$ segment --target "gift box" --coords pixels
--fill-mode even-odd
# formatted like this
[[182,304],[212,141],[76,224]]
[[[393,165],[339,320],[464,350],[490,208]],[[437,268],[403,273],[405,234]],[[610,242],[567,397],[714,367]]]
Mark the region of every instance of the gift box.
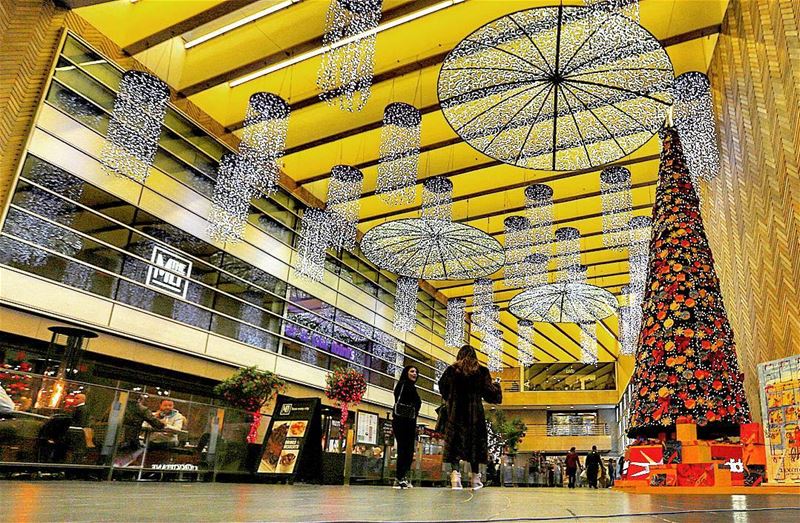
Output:
[[695,423],[691,422],[677,422],[676,425],[676,440],[683,442],[691,442],[697,440],[697,427]]
[[715,476],[715,468],[714,463],[693,464],[685,463],[677,464],[677,486],[690,486],[694,487],[705,486],[714,486]]
[[669,464],[674,464],[681,463],[682,459],[682,445],[681,441],[673,440],[669,440],[664,443],[664,463]]
[[765,443],[763,427],[761,423],[744,423],[740,425],[740,432],[741,442],[744,444],[759,444],[763,445]]
[[650,486],[677,486],[677,465],[673,464],[664,464],[662,465],[655,465],[651,466],[650,477]]
[[711,462],[711,448],[706,442],[698,441],[691,444],[683,443],[681,449],[681,463],[700,464]]
[[765,466],[761,465],[750,465],[745,467],[744,478],[744,486],[748,487],[761,485],[765,480]]
[[748,444],[743,447],[742,454],[742,461],[745,466],[754,465],[766,465],[766,452],[765,445],[761,444]]
[[716,443],[712,442],[710,445],[711,459],[726,462],[732,459],[741,462],[743,455],[743,446],[739,444],[721,443]]
[[637,481],[648,481],[651,467],[654,465],[659,465],[663,464],[663,447],[660,445],[641,445],[639,446],[632,446],[628,448],[628,454],[629,460],[627,472],[625,479]]
[[724,466],[724,464],[718,463],[714,470],[714,486],[732,486],[732,475],[730,469]]

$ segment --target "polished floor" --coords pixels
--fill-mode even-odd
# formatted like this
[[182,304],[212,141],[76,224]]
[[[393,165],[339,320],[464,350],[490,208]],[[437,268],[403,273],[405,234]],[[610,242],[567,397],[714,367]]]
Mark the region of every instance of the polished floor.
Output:
[[142,521],[174,522],[229,521],[362,521],[367,522],[422,521],[565,521],[746,523],[800,521],[800,498],[788,495],[718,496],[659,496],[627,494],[610,490],[566,489],[488,488],[476,492],[431,488],[416,488],[400,492],[387,487],[170,483],[107,483],[60,481],[47,482],[0,481],[0,521],[16,522],[87,521],[137,522]]

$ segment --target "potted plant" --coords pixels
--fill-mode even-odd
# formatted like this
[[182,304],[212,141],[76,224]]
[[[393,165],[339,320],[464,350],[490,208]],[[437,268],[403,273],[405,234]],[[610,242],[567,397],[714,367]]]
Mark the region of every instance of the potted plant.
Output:
[[333,400],[341,409],[341,425],[343,432],[347,421],[349,406],[359,404],[366,390],[367,386],[364,376],[358,371],[352,368],[338,367],[326,376],[326,386],[325,393],[328,398]]
[[253,417],[247,439],[247,443],[257,443],[256,439],[261,419],[261,410],[274,400],[276,396],[286,390],[286,381],[273,372],[259,369],[254,366],[240,369],[227,379],[218,384],[214,389],[215,394],[219,395],[232,406],[246,411]]

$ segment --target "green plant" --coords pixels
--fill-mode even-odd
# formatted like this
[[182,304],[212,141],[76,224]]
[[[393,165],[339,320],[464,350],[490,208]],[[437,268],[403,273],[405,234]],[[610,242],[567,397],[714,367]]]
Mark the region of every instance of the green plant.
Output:
[[504,411],[497,409],[489,412],[487,416],[487,423],[489,424],[490,432],[496,436],[495,440],[490,451],[493,455],[499,455],[504,451],[508,454],[516,454],[519,445],[525,435],[526,427],[521,418],[517,417],[509,419]]

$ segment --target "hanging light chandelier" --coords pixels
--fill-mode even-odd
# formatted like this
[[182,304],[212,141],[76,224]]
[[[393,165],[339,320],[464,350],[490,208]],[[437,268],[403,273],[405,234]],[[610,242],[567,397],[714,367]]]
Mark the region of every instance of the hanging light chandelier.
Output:
[[698,180],[709,180],[718,175],[720,168],[720,156],[716,123],[711,95],[711,87],[707,75],[694,71],[679,75],[675,80],[673,88],[675,100],[673,122],[679,134],[690,173],[696,189]]
[[363,173],[352,166],[344,165],[337,165],[332,168],[328,186],[326,211],[329,215],[330,237],[331,245],[337,248],[350,249],[355,248],[361,195],[363,182]]
[[639,0],[584,0],[585,5],[597,15],[604,16],[613,13],[618,13],[623,15],[634,22],[639,23],[640,19]]
[[628,226],[631,218],[632,208],[631,183],[631,173],[627,168],[619,166],[612,166],[602,170],[600,177],[601,196],[603,229],[603,243],[606,247],[616,250],[621,250],[628,246],[629,232]]
[[628,285],[621,287],[620,293],[627,302],[619,308],[619,318],[620,350],[621,354],[628,355],[635,354],[642,316],[641,307],[641,302],[637,303]]
[[557,282],[570,281],[570,269],[580,265],[580,233],[578,229],[571,227],[564,227],[556,230],[554,234],[555,238],[556,264],[556,274],[555,279]]
[[[374,54],[376,34],[375,30],[381,18],[382,0],[331,0],[327,11],[325,32],[323,38],[323,44],[326,50],[322,58],[317,80],[317,84],[321,90],[320,98],[331,105],[338,105],[343,111],[360,111],[369,99],[374,71]],[[366,36],[358,36],[365,32]]]
[[504,219],[505,235],[505,257],[506,261],[504,275],[504,281],[507,286],[523,286],[529,269],[526,265],[526,261],[531,249],[530,230],[530,225],[528,219],[522,216],[511,216]]
[[328,215],[325,211],[316,208],[308,207],[302,216],[297,249],[298,262],[296,266],[296,273],[300,276],[314,281],[321,282],[324,274],[326,250],[329,244],[330,229]]
[[524,190],[526,213],[530,225],[532,252],[544,254],[549,259],[552,253],[553,231],[553,189],[544,184],[531,184]]
[[525,266],[525,275],[524,286],[527,288],[531,288],[547,284],[548,282],[548,265],[549,258],[547,255],[540,253],[536,253],[526,256],[524,264]]
[[416,319],[416,307],[419,284],[416,278],[401,276],[397,278],[394,306],[394,319],[393,326],[397,331],[404,332],[410,332],[414,330]]
[[290,109],[289,104],[279,96],[266,92],[259,92],[251,95],[244,121],[244,125],[239,150],[242,161],[238,162],[236,174],[240,183],[251,183],[256,190],[268,196],[277,191],[280,167],[278,162],[284,153]]
[[445,347],[460,348],[464,342],[465,335],[466,313],[466,300],[462,298],[450,298],[447,302],[445,333]]
[[235,243],[242,240],[247,219],[249,215],[250,200],[253,196],[254,190],[252,183],[247,179],[243,179],[238,175],[242,172],[237,169],[237,165],[242,159],[233,153],[227,153],[221,158],[218,168],[218,173],[212,198],[212,204],[209,216],[209,235],[214,240]]
[[534,351],[534,341],[535,331],[533,321],[523,319],[518,321],[518,341],[517,345],[518,353],[518,361],[519,365],[525,368],[530,367],[535,362]]
[[376,192],[382,200],[391,205],[397,205],[413,202],[415,195],[415,187],[418,171],[421,137],[421,115],[419,110],[413,106],[402,102],[389,103],[384,110],[383,124],[381,136]]
[[581,332],[580,343],[581,341],[581,362],[588,365],[598,364],[598,343],[596,331],[597,327],[597,323],[583,323],[578,325]]
[[499,317],[500,307],[494,303],[488,306],[480,308],[473,313],[473,329],[477,332],[484,333],[493,328],[499,321]]
[[425,220],[431,220],[452,221],[452,200],[453,184],[448,178],[441,176],[428,178],[423,181],[422,198],[420,217]]
[[502,362],[501,358],[502,350],[502,331],[493,326],[487,329],[483,334],[480,350],[487,355],[487,368],[492,372],[498,372],[502,371]]
[[126,71],[122,76],[108,126],[106,141],[100,155],[100,160],[103,168],[107,173],[128,177],[143,184],[149,175],[149,169],[153,164],[170,94],[167,84],[153,75],[140,71]]
[[488,278],[479,278],[474,281],[473,288],[473,307],[472,320],[473,330],[480,333],[485,333],[494,326],[499,319],[499,308],[494,304],[493,281]]

